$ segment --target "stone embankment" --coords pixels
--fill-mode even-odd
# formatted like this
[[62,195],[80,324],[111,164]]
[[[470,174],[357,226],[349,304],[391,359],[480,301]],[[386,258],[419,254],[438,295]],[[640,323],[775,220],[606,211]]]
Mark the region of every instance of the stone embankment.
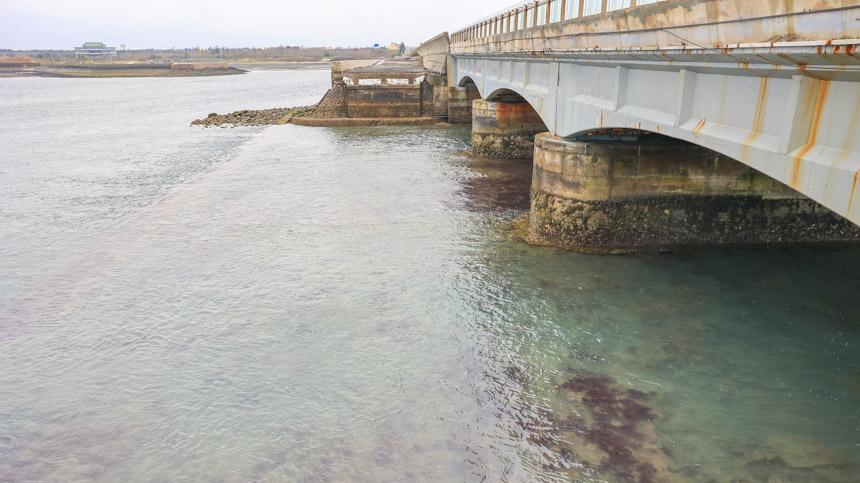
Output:
[[308,107],[286,108],[279,108],[263,110],[244,110],[226,114],[211,113],[207,117],[193,121],[191,126],[214,127],[242,127],[280,125],[291,124],[316,127],[344,127],[367,126],[410,125],[432,125],[444,123],[436,119],[430,118],[349,118],[333,116],[316,106]]
[[[441,120],[431,117],[402,117],[386,115],[388,103],[385,98],[370,103],[378,110],[373,117],[352,117],[349,111],[349,94],[348,87],[342,81],[334,84],[317,105],[292,108],[282,108],[263,110],[244,110],[222,115],[213,113],[207,117],[192,122],[192,126],[216,127],[223,126],[258,126],[291,124],[319,127],[376,126],[389,125],[428,125],[439,124]],[[386,86],[388,91],[396,91],[396,86]]]
[[393,125],[430,125],[442,123],[447,116],[447,88],[444,74],[429,71],[414,60],[381,62],[373,60],[349,62],[336,62],[332,64],[332,85],[320,102],[312,107],[255,111],[241,111],[224,115],[212,114],[208,117],[192,122],[196,126],[252,126],[285,124],[290,123],[306,126],[329,127]]
[[280,108],[261,110],[243,110],[221,115],[222,114],[212,113],[205,118],[196,120],[191,123],[192,126],[215,127],[233,126],[231,127],[254,126],[281,125],[290,123],[293,117],[310,115],[316,110],[316,106],[305,106],[307,107],[284,108]]

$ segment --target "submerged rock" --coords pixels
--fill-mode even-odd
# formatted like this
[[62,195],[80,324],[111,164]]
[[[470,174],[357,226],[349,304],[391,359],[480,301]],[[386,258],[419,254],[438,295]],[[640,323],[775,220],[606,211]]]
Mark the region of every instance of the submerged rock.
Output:
[[567,402],[560,411],[530,409],[527,417],[520,418],[518,422],[528,442],[540,448],[541,463],[546,470],[566,473],[574,481],[597,478],[601,480],[637,483],[654,483],[678,480],[671,468],[670,453],[658,440],[654,424],[660,415],[650,404],[653,396],[632,388],[627,388],[609,376],[586,372],[574,372],[570,378],[556,388]]
[[577,412],[567,417],[562,423],[561,429],[566,439],[571,442],[576,459],[588,466],[608,475],[612,475],[620,480],[644,483],[666,481],[670,463],[669,456],[660,443],[653,425],[658,418],[657,411],[648,405],[652,395],[633,389],[625,389],[613,379],[604,375],[579,372],[559,387],[566,399],[576,405]]

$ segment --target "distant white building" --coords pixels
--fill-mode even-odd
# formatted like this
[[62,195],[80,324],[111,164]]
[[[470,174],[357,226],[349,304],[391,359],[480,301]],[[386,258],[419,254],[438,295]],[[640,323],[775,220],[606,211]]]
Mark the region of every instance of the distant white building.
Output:
[[80,47],[75,47],[75,51],[76,57],[83,58],[111,58],[117,56],[117,49],[114,47],[109,47],[105,44],[101,42],[86,42]]

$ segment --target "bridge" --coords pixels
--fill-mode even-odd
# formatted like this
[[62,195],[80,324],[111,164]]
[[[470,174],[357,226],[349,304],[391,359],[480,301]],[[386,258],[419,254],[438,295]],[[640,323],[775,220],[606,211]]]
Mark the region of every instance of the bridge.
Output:
[[[532,227],[545,237],[561,238],[567,245],[611,246],[839,240],[857,239],[860,208],[860,0],[536,0],[515,5],[451,34],[447,45],[448,111],[451,122],[472,122],[475,149],[489,155],[521,157],[534,153]],[[439,39],[429,49],[438,63]]]

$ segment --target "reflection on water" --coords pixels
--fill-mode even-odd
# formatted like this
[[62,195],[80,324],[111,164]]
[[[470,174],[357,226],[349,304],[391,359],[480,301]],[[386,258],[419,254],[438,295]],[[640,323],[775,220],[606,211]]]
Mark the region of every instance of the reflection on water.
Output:
[[464,153],[463,165],[469,168],[470,176],[462,181],[462,189],[463,199],[470,209],[481,212],[492,212],[512,210],[527,212],[530,205],[530,190],[532,175],[532,162],[527,160],[505,160],[476,158]]
[[[0,82],[0,138],[8,152],[0,165],[0,415],[0,480],[267,481],[621,481],[652,482],[771,481],[852,482],[860,472],[859,250],[791,249],[606,257],[529,246],[508,236],[510,222],[528,210],[529,163],[477,160],[466,156],[468,130],[383,127],[327,130],[290,126],[207,131],[187,128],[187,122],[211,110],[299,104],[326,87],[327,71],[266,72],[228,79],[85,81],[19,79]],[[134,130],[117,121],[133,113]]]

